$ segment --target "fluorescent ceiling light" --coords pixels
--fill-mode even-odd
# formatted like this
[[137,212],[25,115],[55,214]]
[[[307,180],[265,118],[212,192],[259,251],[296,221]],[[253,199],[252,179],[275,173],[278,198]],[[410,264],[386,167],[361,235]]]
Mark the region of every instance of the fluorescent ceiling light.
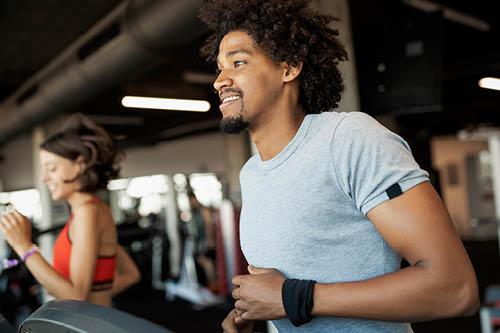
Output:
[[121,102],[124,107],[131,108],[156,109],[165,110],[190,111],[197,112],[205,112],[209,111],[210,107],[209,101],[199,100],[178,99],[162,98],[144,97],[136,96],[124,96]]
[[498,90],[500,91],[500,78],[486,77],[479,80],[479,86],[482,88],[489,89]]
[[483,20],[462,12],[449,8],[444,7],[443,12],[443,16],[447,19],[475,29],[485,32],[489,31],[491,28],[489,23]]

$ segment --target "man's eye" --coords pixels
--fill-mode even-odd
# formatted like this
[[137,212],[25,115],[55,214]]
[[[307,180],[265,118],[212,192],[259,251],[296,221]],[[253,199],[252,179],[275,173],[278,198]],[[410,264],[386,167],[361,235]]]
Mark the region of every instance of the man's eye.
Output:
[[235,61],[234,63],[234,67],[239,67],[241,65],[245,64],[245,61]]

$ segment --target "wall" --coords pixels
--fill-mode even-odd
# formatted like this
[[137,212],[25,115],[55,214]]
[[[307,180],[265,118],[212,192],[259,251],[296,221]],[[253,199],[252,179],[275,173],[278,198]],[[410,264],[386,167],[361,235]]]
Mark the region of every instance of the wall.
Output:
[[339,39],[346,49],[348,56],[348,61],[340,63],[339,68],[342,74],[345,88],[342,94],[342,98],[339,104],[338,110],[347,112],[354,111],[360,111],[359,92],[358,87],[355,57],[355,52],[353,42],[350,15],[348,0],[314,0],[312,3],[312,9],[323,14],[332,15],[340,20],[332,23],[334,28],[339,30]]
[[33,168],[33,153],[31,135],[24,135],[17,138],[2,148],[1,153],[3,160],[0,164],[0,178],[2,187],[0,191],[9,191],[20,190],[34,187]]
[[202,171],[212,171],[221,172],[226,171],[226,162],[224,138],[222,134],[216,133],[211,133],[158,144],[153,146],[148,146],[126,150],[126,158],[122,165],[122,177],[130,177],[159,174],[192,173]]
[[[469,200],[469,185],[467,181],[466,158],[468,155],[472,155],[488,149],[487,143],[478,141],[458,141],[455,136],[447,136],[434,138],[431,143],[432,163],[434,168],[438,170],[440,175],[440,182],[443,199],[449,211],[457,230],[461,235],[465,235],[469,234],[471,229],[470,224],[471,216]],[[452,165],[456,165],[456,185],[450,185],[449,180],[450,176],[449,172]]]
[[[225,135],[218,132],[215,132],[181,139],[170,142],[161,143],[156,145],[130,149],[126,151],[126,158],[122,164],[122,177],[130,177],[159,174],[191,173],[195,172],[210,171],[226,174],[233,183],[238,181],[237,174],[248,157],[245,134],[239,135]],[[0,163],[0,180],[3,187],[1,191],[10,191],[34,187],[35,181],[33,176],[34,164],[32,142],[32,136],[26,135],[6,145],[2,150],[4,161]],[[235,183],[234,187],[238,188],[240,183]]]

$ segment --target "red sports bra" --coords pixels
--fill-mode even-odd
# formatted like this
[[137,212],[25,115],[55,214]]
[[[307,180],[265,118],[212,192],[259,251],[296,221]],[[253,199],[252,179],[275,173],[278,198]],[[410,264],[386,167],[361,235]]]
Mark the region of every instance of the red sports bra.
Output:
[[[63,228],[55,242],[53,250],[53,266],[57,272],[58,272],[63,276],[68,279],[70,278],[70,262],[72,243],[69,234],[69,228],[73,215],[70,216],[64,228]],[[91,291],[98,291],[111,289],[115,271],[116,263],[116,255],[111,256],[98,256],[96,264],[94,277]]]

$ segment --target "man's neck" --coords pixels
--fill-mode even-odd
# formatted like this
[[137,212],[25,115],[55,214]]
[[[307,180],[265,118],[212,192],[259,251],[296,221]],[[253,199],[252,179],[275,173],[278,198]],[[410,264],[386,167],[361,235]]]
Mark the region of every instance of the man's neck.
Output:
[[285,112],[280,112],[270,119],[264,124],[258,128],[250,130],[250,135],[252,140],[256,146],[260,156],[263,161],[272,159],[282,151],[294,137],[301,125],[305,115],[301,107],[297,106],[293,111]]

